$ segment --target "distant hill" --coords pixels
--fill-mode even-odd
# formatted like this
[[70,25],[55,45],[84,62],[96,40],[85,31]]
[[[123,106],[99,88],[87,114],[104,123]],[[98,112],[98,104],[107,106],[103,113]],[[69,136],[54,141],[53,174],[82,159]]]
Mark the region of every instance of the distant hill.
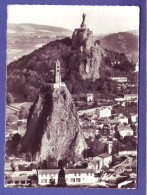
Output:
[[64,28],[46,25],[30,24],[9,24],[8,22],[7,29],[7,64],[8,64],[13,61],[18,59],[23,56],[29,54],[35,50],[37,48],[41,47],[41,46],[46,44],[57,39],[66,38],[64,37],[69,37],[72,35],[72,31],[69,30]]
[[137,62],[139,57],[139,31],[135,30],[131,30],[133,31],[123,32],[115,33],[107,35],[101,36],[98,37],[100,41],[101,46],[105,49],[106,49],[118,52],[119,53],[123,53],[127,56],[129,60],[134,60],[132,61]]
[[63,34],[67,36],[71,35],[72,33],[73,32],[69,30],[61,27],[52,26],[48,25],[42,25],[36,24],[26,23],[16,24],[12,23],[8,23],[7,27],[8,33],[8,34],[11,33],[19,33],[17,34],[24,33],[22,34],[27,33],[40,33],[40,32],[52,34],[54,33],[56,35]]

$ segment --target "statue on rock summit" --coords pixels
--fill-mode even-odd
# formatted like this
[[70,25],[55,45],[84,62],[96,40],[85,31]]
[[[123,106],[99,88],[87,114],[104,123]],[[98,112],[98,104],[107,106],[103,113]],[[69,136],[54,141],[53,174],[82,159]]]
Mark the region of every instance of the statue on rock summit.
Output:
[[85,21],[86,14],[83,13],[82,17],[83,19],[81,25],[82,30],[83,29],[86,28]]

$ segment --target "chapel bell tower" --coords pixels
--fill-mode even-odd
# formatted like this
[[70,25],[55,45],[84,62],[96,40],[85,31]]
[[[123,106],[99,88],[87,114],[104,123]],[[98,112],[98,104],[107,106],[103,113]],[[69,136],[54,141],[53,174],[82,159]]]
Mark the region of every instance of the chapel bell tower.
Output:
[[58,59],[55,61],[55,72],[54,70],[55,74],[55,83],[61,83],[61,76],[60,72],[61,74],[60,67],[60,63]]

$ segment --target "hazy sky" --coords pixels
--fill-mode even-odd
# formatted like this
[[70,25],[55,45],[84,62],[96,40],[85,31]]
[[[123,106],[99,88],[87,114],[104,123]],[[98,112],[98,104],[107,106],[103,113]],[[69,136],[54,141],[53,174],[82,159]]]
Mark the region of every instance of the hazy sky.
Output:
[[69,6],[39,5],[8,5],[8,23],[29,23],[42,24],[63,27],[72,30],[79,27],[81,23],[82,19],[82,14],[85,13],[87,14],[86,19],[86,23],[87,27],[95,33],[100,34],[104,34],[123,31],[134,30],[139,30],[139,7],[135,6]]

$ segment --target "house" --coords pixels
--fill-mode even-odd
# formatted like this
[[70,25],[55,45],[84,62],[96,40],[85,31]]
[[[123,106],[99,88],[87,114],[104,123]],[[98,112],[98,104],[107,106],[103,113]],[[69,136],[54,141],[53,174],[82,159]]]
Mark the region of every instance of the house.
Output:
[[111,77],[111,80],[118,81],[116,82],[122,83],[127,82],[127,77]]
[[9,162],[5,162],[5,172],[11,172],[12,170],[11,163]]
[[121,116],[123,117],[118,118],[118,122],[122,124],[124,123],[128,124],[128,118],[126,117]]
[[132,136],[133,134],[133,129],[131,127],[123,125],[119,125],[118,127],[117,125],[117,130],[119,133],[121,137],[122,135],[123,139],[125,136]]
[[89,115],[96,115],[94,114],[98,115],[99,118],[108,117],[112,116],[111,115],[112,106],[100,106],[102,107],[91,108],[83,110],[79,110],[78,113],[79,116],[86,114]]
[[97,173],[98,167],[98,162],[94,161],[92,161],[88,163],[88,169],[93,169],[95,173]]
[[[69,185],[77,185],[90,184],[94,183],[94,173],[93,169],[65,169],[65,174],[66,184]],[[38,170],[38,184],[43,186],[44,185],[50,185],[53,180],[56,185],[58,182],[58,174],[60,170],[61,169],[50,169],[46,170]]]
[[134,122],[138,121],[138,115],[136,114],[131,114],[131,122],[136,123]]
[[133,101],[137,99],[138,99],[138,94],[124,94],[124,99],[127,101]]
[[87,94],[86,97],[87,102],[92,102],[93,100],[93,94]]
[[21,176],[11,176],[11,180],[9,180],[8,184],[13,186],[14,185],[18,185],[16,186],[23,185],[25,186],[30,184],[31,182],[31,180],[27,177],[29,176],[23,175]]
[[99,158],[103,161],[102,162],[103,167],[109,167],[109,166],[112,161],[112,155],[105,153],[100,155],[99,154]]
[[97,162],[98,164],[98,169],[100,170],[104,167],[109,167],[109,166],[112,161],[112,155],[110,154],[105,153],[98,156],[94,157],[93,156],[93,160]]
[[112,107],[110,106],[105,106],[107,107],[103,106],[101,107],[99,107],[99,110],[98,108],[96,112],[98,116],[100,118],[110,117],[111,115],[111,111]]

